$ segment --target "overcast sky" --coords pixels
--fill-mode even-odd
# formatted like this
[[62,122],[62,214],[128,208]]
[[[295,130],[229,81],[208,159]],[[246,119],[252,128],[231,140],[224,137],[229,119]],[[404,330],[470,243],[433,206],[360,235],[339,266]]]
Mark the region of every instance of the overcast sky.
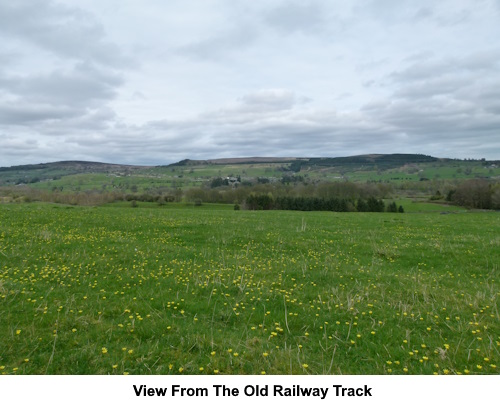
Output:
[[422,153],[439,157],[500,159],[500,0],[93,0],[0,0],[0,166],[67,160],[82,160],[136,164],[167,164],[183,159],[262,156],[302,157],[345,156],[368,153]]

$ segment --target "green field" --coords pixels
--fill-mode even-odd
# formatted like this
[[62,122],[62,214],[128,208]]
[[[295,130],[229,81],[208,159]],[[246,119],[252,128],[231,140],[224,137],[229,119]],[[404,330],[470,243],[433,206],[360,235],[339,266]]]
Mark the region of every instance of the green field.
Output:
[[125,203],[91,208],[34,203],[28,204],[0,204],[0,374],[367,374],[497,374],[500,363],[500,321],[499,312],[500,216],[498,212],[457,212],[444,215],[439,212],[418,212],[405,206],[406,214],[269,211],[236,211],[215,206],[201,206],[140,204],[136,209]]

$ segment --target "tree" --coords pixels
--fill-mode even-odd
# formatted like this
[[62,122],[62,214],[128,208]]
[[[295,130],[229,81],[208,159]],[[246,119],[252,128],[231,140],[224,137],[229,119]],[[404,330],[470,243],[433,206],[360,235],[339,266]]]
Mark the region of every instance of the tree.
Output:
[[390,203],[387,207],[387,212],[391,212],[395,213],[399,211],[398,210],[397,206],[395,202]]
[[471,179],[473,180],[468,180],[459,185],[455,191],[451,196],[452,201],[459,205],[470,208],[485,209],[492,209],[492,189],[487,181],[482,179]]

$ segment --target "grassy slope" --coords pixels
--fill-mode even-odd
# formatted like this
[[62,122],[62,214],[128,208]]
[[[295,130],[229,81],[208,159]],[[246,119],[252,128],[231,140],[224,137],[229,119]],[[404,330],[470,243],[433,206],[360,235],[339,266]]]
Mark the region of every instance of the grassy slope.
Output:
[[500,216],[496,213],[467,213],[444,215],[430,213],[382,214],[345,213],[257,212],[209,209],[140,208],[134,209],[118,205],[96,208],[70,208],[43,204],[5,205],[0,206],[0,372],[22,374],[195,373],[346,373],[357,374],[496,373],[500,360],[500,333],[498,276],[500,259]]

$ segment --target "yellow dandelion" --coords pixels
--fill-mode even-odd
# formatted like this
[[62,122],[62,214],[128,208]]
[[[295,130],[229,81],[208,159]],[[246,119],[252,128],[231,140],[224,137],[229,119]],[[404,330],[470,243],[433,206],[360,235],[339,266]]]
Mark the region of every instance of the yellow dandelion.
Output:
[[108,349],[105,347],[104,347],[101,349],[102,353],[103,354],[104,354],[108,353]]
[[267,357],[269,354],[270,353],[264,352],[262,355],[265,357]]

